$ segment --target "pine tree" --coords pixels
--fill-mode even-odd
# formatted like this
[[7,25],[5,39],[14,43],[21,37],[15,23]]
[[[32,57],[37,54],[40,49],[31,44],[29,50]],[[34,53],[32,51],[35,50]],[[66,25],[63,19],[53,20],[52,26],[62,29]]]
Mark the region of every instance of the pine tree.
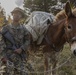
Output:
[[[28,12],[36,11],[40,11],[51,12],[54,14],[55,14],[62,10],[64,2],[65,4],[67,0],[24,0],[24,6],[26,13]],[[30,13],[28,13],[28,14],[29,14]]]
[[6,21],[5,11],[4,8],[1,7],[1,4],[0,6],[0,27],[4,25]]

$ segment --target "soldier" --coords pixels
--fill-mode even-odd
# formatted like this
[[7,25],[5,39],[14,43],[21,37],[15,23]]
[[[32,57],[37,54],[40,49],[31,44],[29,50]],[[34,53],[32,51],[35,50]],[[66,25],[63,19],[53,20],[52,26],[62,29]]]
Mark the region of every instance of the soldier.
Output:
[[[30,38],[29,33],[25,27],[25,26],[20,24],[19,21],[23,18],[24,18],[25,15],[23,10],[21,8],[17,7],[10,13],[12,13],[13,19],[12,23],[9,25],[4,26],[1,31],[2,37],[0,37],[0,48],[2,57],[1,60],[3,64],[7,64],[6,67],[7,65],[6,69],[6,73],[5,71],[4,75],[27,75],[25,68],[26,60],[26,54],[25,54],[29,47],[30,43]],[[13,73],[11,69],[11,67],[13,69]],[[13,67],[12,65],[13,63]],[[25,73],[24,71],[25,69]]]

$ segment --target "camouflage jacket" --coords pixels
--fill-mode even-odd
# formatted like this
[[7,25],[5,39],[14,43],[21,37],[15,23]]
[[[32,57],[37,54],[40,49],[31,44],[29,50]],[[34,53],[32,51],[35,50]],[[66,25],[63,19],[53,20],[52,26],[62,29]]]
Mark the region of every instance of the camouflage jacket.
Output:
[[[26,52],[27,49],[29,48],[30,42],[29,32],[27,30],[24,25],[21,25],[15,26],[11,24],[12,25],[7,25],[3,27],[1,32],[3,33],[4,32],[8,30],[12,35],[12,36],[14,39],[16,44],[19,45],[19,46],[22,50]],[[9,50],[7,49],[6,51],[6,49],[7,46],[11,46],[11,44],[6,38],[6,42],[5,40],[2,36],[1,34],[0,36],[0,48],[2,51],[1,52],[2,56],[11,55],[13,52],[13,50]]]

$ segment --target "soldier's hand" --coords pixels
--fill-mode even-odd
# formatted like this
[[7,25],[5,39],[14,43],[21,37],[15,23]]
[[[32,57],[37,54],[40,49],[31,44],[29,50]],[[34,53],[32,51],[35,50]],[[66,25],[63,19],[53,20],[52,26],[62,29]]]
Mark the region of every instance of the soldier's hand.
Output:
[[1,58],[2,63],[6,64],[7,62],[7,58]]
[[22,50],[21,48],[17,49],[13,52],[20,54],[21,54]]

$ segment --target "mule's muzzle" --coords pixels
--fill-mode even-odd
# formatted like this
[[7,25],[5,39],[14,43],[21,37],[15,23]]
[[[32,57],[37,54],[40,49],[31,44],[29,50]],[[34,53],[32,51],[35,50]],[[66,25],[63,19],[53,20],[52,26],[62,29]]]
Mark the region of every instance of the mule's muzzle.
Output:
[[76,57],[76,48],[73,52],[73,53]]

